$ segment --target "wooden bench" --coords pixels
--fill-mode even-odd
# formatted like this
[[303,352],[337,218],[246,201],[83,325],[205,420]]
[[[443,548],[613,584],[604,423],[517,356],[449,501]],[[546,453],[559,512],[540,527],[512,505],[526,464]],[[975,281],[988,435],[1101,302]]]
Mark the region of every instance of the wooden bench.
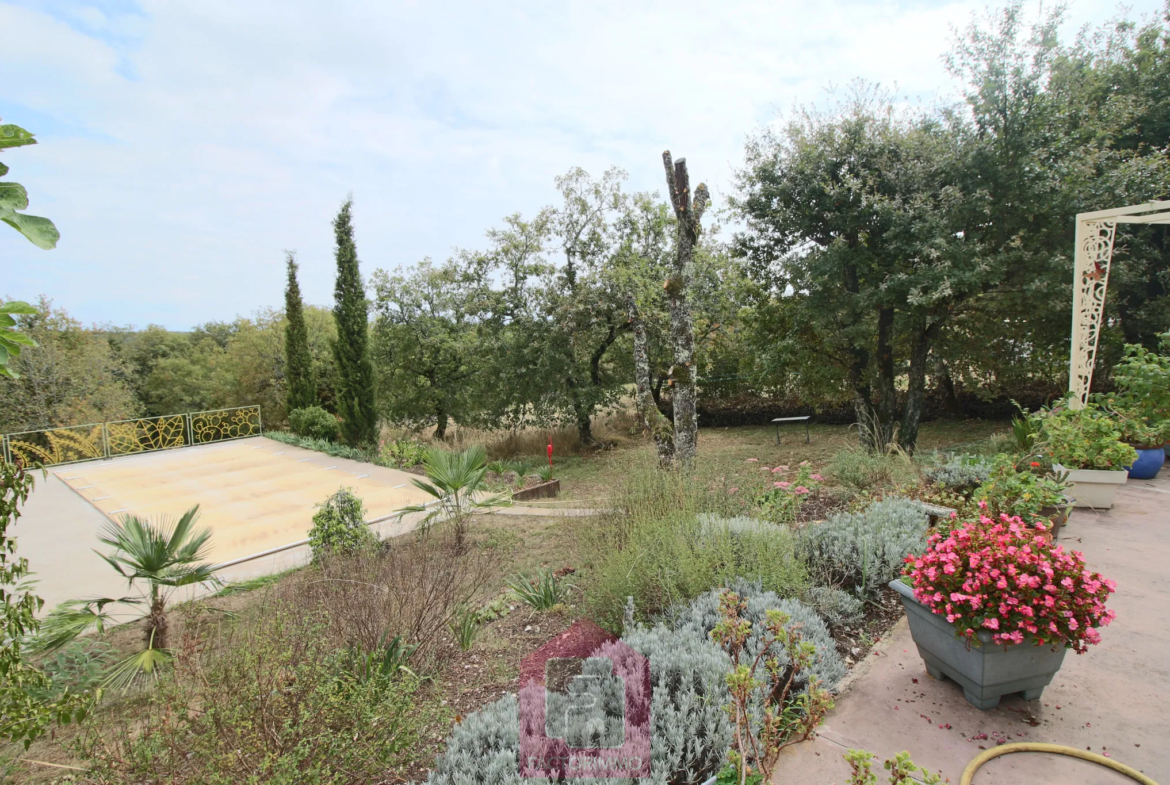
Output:
[[777,444],[780,444],[780,428],[781,424],[799,422],[803,421],[806,426],[806,443],[809,443],[809,424],[810,416],[801,416],[777,418],[772,420],[776,427],[776,436]]

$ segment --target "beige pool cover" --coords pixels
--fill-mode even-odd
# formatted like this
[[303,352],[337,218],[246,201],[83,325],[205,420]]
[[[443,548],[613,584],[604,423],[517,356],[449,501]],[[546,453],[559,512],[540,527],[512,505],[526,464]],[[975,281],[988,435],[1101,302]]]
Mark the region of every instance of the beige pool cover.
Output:
[[352,488],[365,504],[368,521],[391,515],[402,507],[427,501],[431,498],[413,486],[408,473],[304,450],[260,437],[61,467],[53,472],[108,518],[119,519],[123,513],[150,516],[165,514],[175,518],[197,503],[201,507],[200,523],[213,531],[211,560],[222,563],[306,539],[316,505],[343,486]]

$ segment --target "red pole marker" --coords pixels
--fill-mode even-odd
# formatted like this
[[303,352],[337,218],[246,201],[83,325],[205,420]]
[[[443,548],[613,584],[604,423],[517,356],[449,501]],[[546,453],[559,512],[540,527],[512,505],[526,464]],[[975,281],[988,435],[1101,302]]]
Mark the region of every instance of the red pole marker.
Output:
[[554,466],[553,465],[552,454],[553,456],[553,445],[551,435],[550,435],[548,444],[547,449],[547,453],[550,467]]

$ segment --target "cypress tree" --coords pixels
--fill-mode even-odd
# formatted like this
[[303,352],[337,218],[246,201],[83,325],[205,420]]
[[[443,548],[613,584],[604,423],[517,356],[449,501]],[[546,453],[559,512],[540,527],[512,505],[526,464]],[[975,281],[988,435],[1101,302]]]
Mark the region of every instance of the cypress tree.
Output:
[[287,282],[285,294],[285,312],[287,322],[285,340],[286,405],[289,412],[317,404],[316,386],[313,379],[312,362],[309,349],[307,328],[304,320],[303,305],[297,275],[298,268],[294,253],[286,251],[287,273]]
[[337,270],[334,313],[337,329],[337,339],[334,346],[338,378],[337,404],[343,439],[352,446],[374,445],[377,433],[377,418],[375,407],[374,375],[368,347],[368,305],[360,272],[351,219],[352,199],[351,194],[342,205],[334,222]]

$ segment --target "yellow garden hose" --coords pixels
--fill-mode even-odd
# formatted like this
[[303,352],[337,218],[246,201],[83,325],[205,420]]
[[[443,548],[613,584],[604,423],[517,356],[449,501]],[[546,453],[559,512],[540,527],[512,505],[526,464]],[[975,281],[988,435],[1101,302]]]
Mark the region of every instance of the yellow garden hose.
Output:
[[1039,752],[1065,755],[1093,762],[1113,769],[1145,785],[1158,785],[1155,781],[1138,771],[1103,755],[1067,746],[1045,743],[1010,743],[987,749],[969,762],[961,778],[960,785],[971,785],[976,771],[988,761],[1003,755],[1019,752]]

